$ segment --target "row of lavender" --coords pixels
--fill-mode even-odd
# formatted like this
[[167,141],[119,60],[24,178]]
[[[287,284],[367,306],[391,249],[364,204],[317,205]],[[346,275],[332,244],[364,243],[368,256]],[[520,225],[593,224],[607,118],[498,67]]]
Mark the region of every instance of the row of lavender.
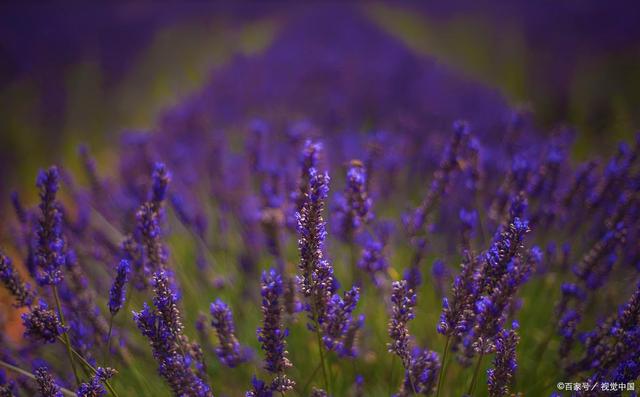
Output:
[[[191,340],[183,324],[183,312],[196,312],[201,308],[182,305],[181,268],[170,254],[167,240],[178,222],[196,248],[197,276],[214,297],[216,288],[240,284],[250,290],[260,277],[263,321],[256,334],[264,352],[263,370],[246,380],[249,397],[306,392],[305,378],[317,386],[311,395],[340,395],[329,360],[361,360],[369,342],[358,337],[374,324],[358,311],[360,296],[368,289],[379,314],[388,311],[388,351],[399,358],[405,373],[395,395],[447,394],[447,372],[454,353],[461,367],[470,367],[467,395],[476,395],[483,358],[494,357],[486,374],[489,396],[509,395],[516,369],[516,351],[521,332],[515,319],[523,302],[517,298],[518,289],[532,277],[559,277],[562,281],[556,324],[542,324],[539,328],[556,327],[562,339],[557,364],[574,380],[632,382],[640,372],[640,290],[635,286],[628,301],[613,315],[600,318],[590,332],[579,329],[593,322],[593,302],[609,279],[636,279],[640,255],[637,243],[639,210],[638,140],[632,148],[624,144],[603,167],[591,160],[573,170],[567,158],[571,135],[561,132],[532,152],[509,153],[517,143],[507,141],[505,153],[495,154],[473,137],[466,123],[457,122],[419,205],[401,216],[402,231],[393,231],[393,222],[376,214],[423,191],[414,185],[431,166],[400,161],[406,149],[383,133],[368,140],[365,158],[345,163],[345,187],[327,211],[330,179],[325,169],[341,165],[322,156],[330,149],[304,138],[315,133],[309,124],[295,124],[281,146],[266,147],[281,138],[264,123],[253,123],[238,154],[222,134],[211,134],[208,162],[171,160],[173,174],[152,159],[163,151],[161,139],[135,134],[126,139],[121,160],[123,174],[119,182],[101,177],[86,148],[80,151],[89,188],[82,188],[67,171],[53,167],[39,174],[40,207],[26,209],[15,194],[13,200],[17,221],[11,234],[14,260],[19,257],[37,286],[25,282],[7,254],[1,255],[1,279],[21,309],[27,343],[4,340],[2,390],[7,395],[92,395],[119,394],[111,379],[118,371],[127,371],[145,350],[130,321],[114,327],[115,315],[128,316],[131,294],[152,299],[152,304],[133,308],[133,321],[152,349],[158,372],[176,396],[212,396],[219,382],[206,359],[212,352],[223,365],[234,368],[258,360],[239,340],[230,306],[219,299],[210,305],[210,321],[200,318],[196,326],[201,342]],[[442,315],[437,330],[445,339],[430,341],[431,350],[419,345],[408,329],[415,314],[428,254],[437,254],[463,264],[456,270],[438,262],[433,267],[434,286],[453,272],[452,286],[442,301]],[[308,338],[317,342],[317,371],[294,379],[287,344],[290,326],[307,315]],[[325,245],[327,212],[342,250],[350,252],[351,261],[332,261]],[[215,252],[234,252],[238,265],[226,273]],[[410,250],[410,261],[389,266],[392,250]],[[362,396],[372,379],[356,378],[352,393]],[[62,345],[66,361],[49,354],[54,343]],[[61,181],[68,187],[64,205],[58,196]],[[216,332],[215,346],[209,346],[209,323]],[[334,271],[354,284],[343,289]],[[297,240],[298,257],[294,260],[288,247]],[[393,369],[393,361],[378,357],[378,364]],[[395,268],[406,268],[400,280],[394,282]],[[197,157],[204,148],[182,148]],[[514,122],[509,131],[512,140],[520,124]],[[513,157],[506,170],[499,159]],[[265,262],[274,268],[256,274]],[[239,233],[240,243],[229,237]]]

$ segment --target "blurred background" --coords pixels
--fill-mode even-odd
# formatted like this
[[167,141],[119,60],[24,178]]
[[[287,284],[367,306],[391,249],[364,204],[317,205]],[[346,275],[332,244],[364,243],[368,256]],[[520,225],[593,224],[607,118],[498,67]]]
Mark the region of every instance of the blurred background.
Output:
[[[0,8],[0,192],[6,198],[9,187],[31,186],[37,168],[54,161],[75,157],[77,143],[87,142],[100,161],[108,161],[109,151],[120,132],[126,129],[153,130],[161,113],[184,100],[242,62],[268,63],[267,53],[292,34],[298,37],[297,53],[285,50],[269,56],[302,69],[306,64],[294,58],[322,56],[304,52],[305,40],[321,34],[329,47],[351,40],[353,45],[337,55],[367,50],[363,54],[382,54],[381,38],[398,41],[406,54],[395,52],[388,56],[420,60],[420,67],[444,70],[437,79],[443,102],[448,88],[457,92],[460,84],[474,84],[474,91],[486,91],[493,102],[504,101],[507,107],[528,110],[538,126],[546,130],[562,123],[577,127],[578,139],[574,155],[581,158],[596,149],[604,153],[619,139],[631,136],[640,121],[640,8],[631,1],[517,1],[509,2],[456,0],[447,2],[362,2],[346,5],[315,1],[302,5],[291,2],[221,2],[213,4],[201,2],[148,2],[97,4],[3,4]],[[396,100],[412,82],[408,79],[401,84],[392,84],[377,99]],[[325,15],[323,26],[295,25],[296,20],[311,14]],[[382,67],[373,71],[380,82],[391,78]],[[235,98],[254,95],[249,85],[244,92],[234,91]],[[333,27],[346,14],[348,29]],[[268,78],[269,70],[279,70],[279,64],[271,62],[262,78]],[[467,105],[473,108],[480,99],[469,97]],[[350,38],[359,32],[365,37],[358,43]],[[375,68],[376,59],[357,66]],[[358,79],[349,75],[325,78]],[[248,75],[260,69],[245,69]],[[464,103],[454,109],[466,109]]]

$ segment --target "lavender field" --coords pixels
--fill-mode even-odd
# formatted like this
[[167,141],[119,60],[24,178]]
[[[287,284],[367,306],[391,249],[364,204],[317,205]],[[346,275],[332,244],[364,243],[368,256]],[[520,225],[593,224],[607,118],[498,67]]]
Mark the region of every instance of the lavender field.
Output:
[[[623,3],[603,7],[595,2],[567,5],[515,3],[497,11],[487,2],[444,5],[412,3],[241,3],[42,7],[1,6],[0,51],[10,62],[0,70],[0,178],[0,282],[0,396],[174,396],[178,397],[365,396],[636,396],[640,374],[640,178],[639,90],[637,7]],[[562,66],[549,61],[562,53]],[[602,19],[598,26],[589,23],[596,14]],[[508,21],[491,31],[492,21]]]

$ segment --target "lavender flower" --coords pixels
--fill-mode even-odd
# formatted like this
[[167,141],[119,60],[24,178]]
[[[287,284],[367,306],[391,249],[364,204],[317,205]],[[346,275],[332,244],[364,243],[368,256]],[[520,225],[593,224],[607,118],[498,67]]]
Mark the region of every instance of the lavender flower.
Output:
[[352,160],[347,172],[345,192],[337,209],[338,224],[340,225],[340,234],[347,242],[351,242],[362,225],[367,223],[374,217],[371,211],[372,201],[366,190],[367,180],[366,172],[363,163],[357,160]]
[[333,350],[342,353],[344,348],[344,339],[351,326],[352,318],[352,313],[356,306],[360,296],[358,287],[353,287],[349,290],[344,292],[344,297],[334,294],[329,303],[324,321],[323,334],[323,340],[326,346],[329,350]]
[[369,274],[375,285],[379,285],[378,275],[386,275],[389,266],[384,254],[384,247],[382,243],[374,239],[368,239],[362,252],[362,255],[357,264],[358,268]]
[[212,320],[211,324],[216,331],[219,341],[219,346],[215,348],[215,353],[223,364],[232,368],[247,361],[250,358],[246,348],[240,345],[235,333],[235,324],[233,320],[233,315],[230,308],[222,300],[218,299],[210,305],[210,312],[212,316]]
[[351,320],[348,328],[343,338],[341,350],[338,352],[339,356],[344,357],[348,357],[353,358],[357,357],[359,353],[358,351],[357,340],[359,331],[361,330],[364,324],[365,318],[365,314],[361,314],[356,318]]
[[154,272],[160,270],[164,270],[167,259],[167,254],[160,239],[161,233],[159,222],[159,216],[152,203],[145,203],[140,208],[136,214],[137,226],[137,232],[141,238],[144,256],[143,268],[145,275],[150,275]]
[[453,137],[443,154],[439,167],[434,173],[432,181],[428,191],[426,195],[412,216],[408,226],[409,234],[412,236],[419,234],[426,224],[427,218],[436,207],[448,187],[451,178],[451,174],[459,168],[461,159],[460,156],[465,142],[469,136],[469,127],[467,123],[463,121],[456,121],[453,125]]
[[317,388],[313,388],[312,393],[311,391],[310,397],[328,397],[328,393],[322,389]]
[[252,379],[252,389],[246,392],[245,397],[273,397],[273,392],[269,386],[267,386],[265,382],[259,379],[254,375]]
[[257,329],[257,336],[262,348],[265,352],[265,369],[277,376],[271,384],[271,389],[284,393],[285,392],[292,389],[295,384],[292,380],[288,378],[284,372],[288,368],[292,366],[287,356],[286,343],[285,339],[288,334],[288,330],[283,327],[282,319],[283,309],[283,288],[281,276],[273,269],[263,272],[261,280],[262,309],[263,317],[263,326]]
[[106,368],[98,367],[96,372],[94,376],[90,382],[81,384],[77,392],[78,397],[99,397],[104,396],[106,392],[104,385],[105,381],[106,382],[115,375],[117,371],[111,368]]
[[118,266],[116,277],[109,292],[109,302],[108,304],[111,314],[114,315],[123,307],[126,297],[126,284],[128,280],[130,270],[130,266],[127,260],[123,259]]
[[517,368],[516,355],[516,349],[519,339],[517,332],[519,326],[517,322],[514,322],[510,330],[503,329],[496,339],[496,354],[493,363],[493,367],[487,370],[489,397],[503,397],[509,394],[509,386]]
[[303,150],[300,159],[300,174],[298,184],[298,190],[292,193],[292,200],[295,204],[296,212],[301,212],[303,208],[308,192],[309,185],[311,177],[311,169],[316,169],[319,161],[319,157],[323,147],[321,143],[308,140],[305,141]]
[[62,397],[63,395],[60,389],[46,367],[43,366],[36,369],[35,372],[35,377],[38,384],[38,391],[42,397]]
[[65,262],[65,242],[62,236],[62,214],[56,199],[56,195],[59,188],[59,175],[57,167],[52,167],[45,171],[40,171],[37,180],[37,185],[40,191],[40,209],[41,213],[36,231],[37,237],[36,250],[34,260],[35,265],[38,271],[36,275],[38,282],[42,285],[56,285],[64,278],[61,269]]
[[171,174],[167,169],[164,163],[157,162],[154,166],[152,177],[152,186],[149,200],[152,204],[155,212],[158,212],[161,206],[165,199],[168,185],[171,180]]
[[30,284],[24,282],[14,267],[9,257],[6,256],[0,253],[0,280],[16,301],[15,307],[25,307],[31,305],[36,294],[32,290]]
[[167,382],[175,395],[183,396],[211,397],[212,393],[208,385],[198,375],[190,365],[198,359],[191,352],[188,340],[184,334],[180,313],[177,306],[177,297],[170,287],[169,279],[165,272],[160,271],[154,275],[153,282],[155,295],[153,299],[155,310],[145,303],[141,312],[133,312],[134,320],[142,333],[148,340],[152,348],[154,357],[158,363],[158,372]]
[[25,328],[25,337],[35,340],[47,343],[51,343],[55,342],[56,338],[63,334],[66,330],[61,324],[57,315],[54,311],[49,308],[45,301],[40,300],[37,306],[33,306],[29,312],[22,314],[22,321]]
[[466,251],[459,275],[454,280],[451,290],[451,296],[443,298],[443,308],[437,330],[440,333],[447,336],[459,336],[469,331],[473,323],[475,317],[474,304],[478,291],[478,283],[475,278],[476,272],[479,266],[479,261]]
[[416,296],[412,289],[409,288],[406,280],[401,280],[392,282],[392,293],[391,297],[392,307],[392,312],[388,327],[389,336],[392,340],[388,345],[388,351],[396,354],[401,358],[405,368],[409,368],[411,357],[411,352],[409,347],[410,341],[410,336],[407,326],[408,322],[414,318],[414,309],[416,302]]
[[334,290],[333,269],[328,261],[324,259],[323,249],[326,236],[326,226],[322,214],[328,193],[329,174],[320,174],[313,167],[309,171],[310,182],[308,192],[302,210],[297,215],[298,225],[297,229],[299,237],[298,246],[300,257],[300,262],[298,266],[300,270],[299,280],[301,292],[306,298],[315,319],[318,323],[322,323],[322,319]]
[[397,397],[407,397],[417,393],[421,395],[430,395],[435,388],[441,366],[438,354],[427,349],[423,350],[416,348],[411,352],[411,359],[408,370],[405,371],[405,377]]

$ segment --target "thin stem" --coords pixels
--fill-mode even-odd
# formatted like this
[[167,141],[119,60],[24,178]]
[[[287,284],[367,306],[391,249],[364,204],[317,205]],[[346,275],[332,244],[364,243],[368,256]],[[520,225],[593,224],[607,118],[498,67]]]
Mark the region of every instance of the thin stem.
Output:
[[320,368],[320,367],[322,363],[319,363],[316,367],[307,381],[306,381],[302,390],[302,396],[306,396],[306,393],[309,385],[313,379]]
[[[92,366],[84,357],[73,348],[69,346],[72,353],[76,358],[81,363],[89,370],[95,375],[97,373],[97,369]],[[105,379],[104,382],[105,385],[109,391],[114,397],[118,397],[117,392],[113,388],[109,381]],[[67,344],[63,339],[59,337],[59,340],[63,343]]]
[[484,351],[483,350],[480,354],[475,368],[473,377],[467,393],[470,397],[474,391],[476,383],[484,353]]
[[[4,361],[0,360],[0,366],[6,369],[10,370],[27,377],[33,380],[36,380],[36,377],[32,373],[10,364]],[[72,391],[62,387],[58,386],[63,395],[70,397],[76,397],[76,393],[72,392]]]
[[113,326],[114,316],[115,318],[114,314],[111,314],[110,317],[109,323],[109,327],[107,337],[105,362],[109,363],[108,362],[108,357],[110,356],[111,346],[111,338]]
[[391,395],[392,393],[393,382],[395,365],[396,355],[392,355],[391,366],[391,368],[389,372],[388,390],[388,394]]
[[314,315],[314,320],[316,332],[317,340],[320,355],[323,377],[324,383],[327,393],[329,393],[329,385],[326,368],[325,367],[325,363],[324,354],[320,332],[319,324],[317,320]]
[[437,386],[436,397],[440,397],[441,385],[442,387],[442,382],[444,378],[447,367],[447,358],[449,347],[451,337],[448,335],[446,339],[445,345],[443,353],[442,366],[442,368],[439,375]]
[[[67,330],[63,334],[64,343],[67,348],[67,352],[71,367],[78,387],[80,386],[80,379],[77,373],[77,370],[74,362],[73,357],[71,350],[71,345],[69,336]],[[59,297],[57,289],[57,285],[53,284],[52,289],[58,313],[62,326],[66,327],[64,316],[61,306]]]

